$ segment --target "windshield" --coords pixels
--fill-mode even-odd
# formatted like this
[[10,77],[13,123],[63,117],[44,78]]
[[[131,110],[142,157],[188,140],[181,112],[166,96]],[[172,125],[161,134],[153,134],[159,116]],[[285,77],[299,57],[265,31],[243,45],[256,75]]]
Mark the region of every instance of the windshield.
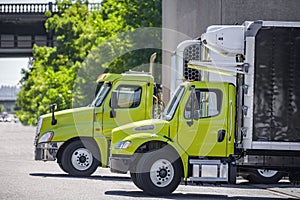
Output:
[[172,119],[176,110],[184,92],[184,86],[180,86],[182,87],[179,87],[175,93],[175,95],[173,96],[166,109],[165,115],[165,119],[169,121]]
[[92,103],[92,106],[98,107],[101,106],[102,103],[105,98],[111,87],[111,83],[109,82],[107,82],[103,84],[100,88],[98,93]]
[[104,82],[98,82],[95,93],[94,97],[95,96],[96,97],[98,93],[102,86],[103,86]]

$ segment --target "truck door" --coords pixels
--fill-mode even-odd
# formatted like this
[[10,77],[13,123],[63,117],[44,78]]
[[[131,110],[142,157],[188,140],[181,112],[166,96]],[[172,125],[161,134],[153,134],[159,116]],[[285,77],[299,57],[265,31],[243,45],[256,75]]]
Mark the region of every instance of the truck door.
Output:
[[215,83],[213,88],[208,87],[204,88],[197,88],[193,89],[183,109],[183,112],[180,112],[178,130],[178,142],[186,151],[191,156],[200,156],[223,157],[227,156],[227,149],[228,125],[227,120],[228,114],[228,110],[226,101],[228,101],[228,84],[217,83],[221,86],[217,86]]
[[148,106],[147,101],[149,100],[148,95],[151,95],[151,101],[152,99],[152,94],[146,94],[150,91],[147,89],[151,87],[150,85],[149,87],[147,82],[131,81],[119,81],[113,88],[110,92],[110,97],[111,97],[112,92],[116,92],[118,101],[116,103],[116,107],[112,108],[111,98],[108,98],[104,101],[103,108],[103,135],[110,137],[111,131],[112,129],[125,124],[150,118],[147,106]]

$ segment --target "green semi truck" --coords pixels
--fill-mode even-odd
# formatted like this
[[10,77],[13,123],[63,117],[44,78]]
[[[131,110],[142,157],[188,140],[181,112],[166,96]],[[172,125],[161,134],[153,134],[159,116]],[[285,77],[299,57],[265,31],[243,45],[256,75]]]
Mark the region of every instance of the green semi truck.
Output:
[[[96,170],[98,166],[107,167],[108,163],[111,135],[111,130],[116,127],[135,121],[153,118],[153,114],[157,109],[158,104],[160,92],[159,85],[155,84],[152,75],[148,73],[134,72],[128,72],[123,74],[102,74],[97,81],[98,87],[98,92],[94,100],[90,106],[85,107],[54,112],[54,106],[51,107],[51,113],[41,116],[38,121],[35,140],[35,160],[52,161],[56,160],[62,170],[74,176],[89,176]],[[114,106],[111,106],[113,99],[118,99],[117,103],[114,100]]]
[[130,172],[131,178],[135,185],[146,193],[153,195],[163,195],[171,193],[175,190],[181,181],[202,182],[220,182],[235,183],[237,173],[244,169],[256,169],[269,170],[287,174],[291,182],[300,181],[300,126],[298,122],[300,117],[300,91],[297,86],[300,81],[300,72],[297,68],[300,64],[300,22],[280,22],[256,21],[246,22],[242,25],[224,25],[210,26],[199,41],[204,60],[189,61],[189,67],[198,70],[207,71],[202,74],[201,80],[181,83],[175,92],[166,109],[164,120],[145,120],[124,125],[113,129],[112,133],[110,165],[112,172],[123,173]]

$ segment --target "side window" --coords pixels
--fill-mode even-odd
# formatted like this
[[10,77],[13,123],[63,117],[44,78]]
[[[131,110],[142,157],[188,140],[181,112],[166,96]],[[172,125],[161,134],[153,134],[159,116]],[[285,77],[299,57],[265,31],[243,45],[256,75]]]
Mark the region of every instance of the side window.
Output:
[[[191,119],[191,116],[193,112],[194,118],[204,118],[216,116],[220,113],[221,109],[222,96],[222,92],[219,90],[195,90],[195,95],[191,95],[185,107],[184,113],[184,117],[187,119]],[[193,101],[193,104],[191,102]]]
[[139,106],[140,105],[142,89],[140,86],[126,85],[121,85],[115,90],[117,93],[117,98],[118,100],[116,109],[117,108],[135,108]]

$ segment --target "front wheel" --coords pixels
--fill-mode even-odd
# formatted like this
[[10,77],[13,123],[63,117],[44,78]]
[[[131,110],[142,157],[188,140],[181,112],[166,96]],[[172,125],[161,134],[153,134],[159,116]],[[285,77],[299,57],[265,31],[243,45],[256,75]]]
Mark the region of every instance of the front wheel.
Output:
[[89,142],[73,141],[75,142],[70,143],[65,149],[62,154],[61,164],[63,169],[68,173],[73,176],[89,176],[96,171],[96,170],[100,163],[98,159],[97,158],[97,154],[99,154],[95,146],[94,146]]
[[142,190],[143,190],[142,183],[140,183],[137,179],[136,173],[132,172],[130,172],[131,179],[136,186],[137,187]]
[[181,180],[182,174],[182,166],[179,158],[175,158],[170,151],[162,149],[163,150],[158,150],[144,154],[138,162],[136,168],[137,171],[134,183],[146,193],[153,195],[164,195],[172,193],[178,186]]
[[63,163],[58,163],[59,167],[65,172],[68,173],[68,172],[64,167],[62,164]]

